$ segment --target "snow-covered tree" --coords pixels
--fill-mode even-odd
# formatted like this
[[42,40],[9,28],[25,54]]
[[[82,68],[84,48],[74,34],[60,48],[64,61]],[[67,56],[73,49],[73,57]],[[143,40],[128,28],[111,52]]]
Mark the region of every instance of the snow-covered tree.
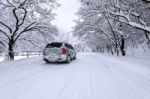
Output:
[[40,44],[41,39],[46,39],[52,38],[52,33],[56,33],[57,32],[57,28],[55,26],[51,25],[51,21],[53,20],[55,15],[53,12],[54,8],[55,10],[59,4],[58,5],[57,0],[0,0],[0,44],[4,47],[5,47],[8,52],[8,55],[9,59],[13,60],[14,58],[14,48],[21,45],[25,46],[27,45],[23,45],[29,43],[31,44],[35,44],[35,42],[39,42]]
[[133,44],[133,41],[136,42],[146,41],[145,37],[146,38],[147,38],[148,43],[147,43],[149,46],[150,27],[149,20],[150,12],[148,11],[150,7],[149,4],[142,2],[144,1],[138,0],[88,0],[80,0],[81,2],[81,6],[77,14],[79,16],[79,20],[76,21],[77,24],[74,29],[74,35],[76,35],[81,38],[85,39],[85,40],[93,42],[94,43],[87,43],[91,45],[88,46],[95,46],[97,50],[98,49],[101,48],[105,51],[106,50],[111,50],[111,54],[112,53],[116,52],[118,56],[119,54],[120,50],[123,56],[125,55],[125,49],[132,44]]

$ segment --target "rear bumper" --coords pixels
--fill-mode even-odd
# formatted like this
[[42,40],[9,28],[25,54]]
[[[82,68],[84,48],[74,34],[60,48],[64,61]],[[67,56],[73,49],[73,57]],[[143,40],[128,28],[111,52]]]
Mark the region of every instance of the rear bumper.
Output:
[[48,62],[63,62],[67,60],[67,56],[66,55],[56,56],[52,56],[48,55],[50,56],[43,56],[44,60]]

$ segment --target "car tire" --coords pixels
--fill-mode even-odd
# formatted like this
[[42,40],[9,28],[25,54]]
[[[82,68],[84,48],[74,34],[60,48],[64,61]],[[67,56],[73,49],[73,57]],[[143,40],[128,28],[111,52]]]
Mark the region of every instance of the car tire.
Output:
[[66,63],[70,63],[71,62],[71,58],[72,57],[68,56],[66,62]]
[[75,60],[76,59],[76,55],[72,58]]
[[51,63],[46,59],[43,60],[47,63]]

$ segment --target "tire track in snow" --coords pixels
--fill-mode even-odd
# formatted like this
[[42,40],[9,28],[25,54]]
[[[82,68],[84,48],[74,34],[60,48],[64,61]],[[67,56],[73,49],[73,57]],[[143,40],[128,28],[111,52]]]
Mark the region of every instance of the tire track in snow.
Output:
[[[43,70],[45,69],[43,68],[42,70],[40,66],[38,66],[39,65],[39,61],[38,63],[39,57],[38,60],[37,59],[32,62],[28,64],[28,67],[23,61],[23,63],[13,66],[12,64],[12,68],[7,71],[3,70],[6,72],[3,72],[3,75],[0,79],[1,80],[0,84],[0,88],[4,88],[5,86],[12,85],[21,81],[29,78],[29,77],[34,75],[37,74]],[[36,69],[32,67],[39,67],[38,68],[38,69],[36,68]],[[22,62],[22,60],[18,60],[18,62],[20,61]],[[14,78],[15,79],[10,79],[10,78]],[[0,73],[1,75],[1,70]],[[30,71],[32,72],[27,72]],[[6,75],[7,73],[7,77]],[[25,67],[27,68],[24,68]],[[21,76],[22,75],[24,76]],[[36,65],[37,64],[37,66]]]
[[[114,67],[111,66],[111,70],[115,71],[114,72],[114,73],[118,73],[118,77],[119,75],[123,75],[123,77],[119,77],[123,79],[124,78],[128,79],[130,83],[131,82],[135,84],[137,85],[135,86],[140,86],[140,87],[145,89],[143,90],[150,92],[150,88],[144,88],[146,87],[142,85],[147,85],[148,87],[149,83],[146,83],[146,79],[145,75],[142,75],[142,74],[135,71],[130,70],[132,69],[127,68],[126,64],[127,65],[126,63],[123,64],[119,62],[113,61],[110,63],[114,64]],[[128,68],[130,66],[128,63]]]
[[10,85],[3,88],[2,93],[0,90],[0,96],[3,95],[1,96],[6,96],[10,94],[12,94],[10,95],[11,97],[11,99],[12,99],[12,97],[15,97],[14,99],[16,99],[16,96],[15,98],[16,95],[11,93],[13,93],[13,91],[17,92],[17,94],[22,94],[27,91],[29,91],[33,86],[34,88],[35,82],[33,82],[33,80],[36,81],[40,80],[40,78],[39,80],[40,76],[44,76],[41,74],[45,73],[44,74],[48,72],[48,70],[43,70],[45,71],[42,71],[38,73],[37,73],[34,75],[30,77],[16,83]]
[[141,73],[141,69],[140,71],[138,70],[137,72],[136,68],[129,68],[132,67],[136,67],[132,65],[134,64],[130,64],[125,62],[120,62],[120,60],[116,61],[118,60],[113,60],[108,57],[105,56],[104,59],[105,57],[106,61],[110,62],[110,64],[106,63],[103,65],[107,64],[108,65],[113,64],[113,67],[112,65],[110,66],[113,71],[118,72],[119,75],[119,73],[124,75],[125,76],[134,83],[138,86],[139,86],[145,90],[146,91],[150,92],[150,88],[148,87],[146,87],[150,85],[147,81],[148,79],[148,77],[147,79],[148,75]]
[[[135,91],[138,90],[143,90],[141,89],[133,89],[133,85],[130,85],[131,82],[131,84],[134,83],[129,81],[125,82],[125,77],[119,77],[121,78],[117,77],[123,73],[120,73],[116,74],[114,70],[114,72],[111,71],[112,67],[113,69],[117,68],[115,66],[113,67],[114,66],[109,66],[110,64],[112,65],[112,63],[108,61],[104,64],[105,63],[101,63],[101,68],[100,73],[102,74],[98,74],[99,76],[102,75],[104,76],[102,78],[104,79],[101,81],[105,81],[105,84],[102,84],[107,86],[107,89],[109,89],[110,93],[113,95],[114,99],[121,99],[118,97],[122,97],[122,99],[125,99],[121,96],[118,96],[117,92],[118,94],[118,92],[116,88],[119,87],[119,85],[118,86],[112,83],[116,83],[120,84],[119,83],[121,84],[120,87],[123,89],[125,88],[126,90],[125,85],[130,93],[131,89],[130,91],[131,88],[135,93],[132,93],[133,95],[141,95],[139,97],[141,97],[140,99],[144,99],[146,99],[142,97],[141,94],[140,94],[137,92]],[[102,59],[100,60],[103,61],[106,60],[105,61],[108,59],[104,60],[106,59],[104,58]],[[139,99],[138,97],[134,96],[133,98],[135,99],[135,98]],[[113,64],[113,65],[117,65],[116,66],[120,64],[115,63],[117,64]],[[125,84],[123,88],[122,85],[123,86],[123,84]],[[138,85],[134,85],[135,87]],[[124,92],[122,91],[124,90],[121,90],[120,91]],[[124,93],[123,97],[125,95]],[[107,64],[109,65],[104,65]],[[130,98],[132,97],[127,97]],[[135,73],[137,73],[136,71]],[[122,80],[123,78],[123,82]]]
[[[105,67],[104,70],[105,68],[105,75],[109,76],[108,77],[108,79],[107,79],[109,82],[109,86],[111,86],[111,88],[115,93],[117,97],[116,99],[121,99],[119,98],[123,99],[127,99],[133,97],[131,98],[138,99],[143,99],[141,95],[142,94],[136,93],[138,92],[125,81],[121,79],[119,79],[121,78],[117,76],[120,75],[121,74],[117,74],[116,76],[115,72],[113,72],[109,69],[108,71],[108,68]],[[131,93],[133,94],[128,94]],[[110,75],[107,75],[108,74]],[[120,87],[122,88],[119,88]]]
[[24,82],[24,81],[30,79],[35,77],[33,76],[37,76],[39,73],[47,71],[45,69],[41,69],[37,71],[29,74],[29,75],[26,76],[17,80],[16,80],[13,82],[6,84],[1,85],[0,89],[8,87],[14,85]]
[[108,90],[112,97],[111,99],[119,99],[117,96],[117,95],[110,85],[110,83],[108,81],[109,77],[108,79],[108,74],[104,73],[104,69],[102,70],[101,70],[100,74],[102,78],[102,79],[104,82],[104,84]]
[[119,78],[117,79],[121,81],[119,82],[121,82],[128,86],[131,90],[129,90],[129,91],[133,90],[136,94],[137,95],[141,98],[138,99],[147,99],[145,98],[144,97],[149,95],[150,91],[143,89],[144,88],[138,85],[137,84],[137,83],[132,80],[131,79],[126,77],[125,74],[119,73],[115,71],[109,70],[108,72],[110,73],[111,72],[114,76],[115,77]]

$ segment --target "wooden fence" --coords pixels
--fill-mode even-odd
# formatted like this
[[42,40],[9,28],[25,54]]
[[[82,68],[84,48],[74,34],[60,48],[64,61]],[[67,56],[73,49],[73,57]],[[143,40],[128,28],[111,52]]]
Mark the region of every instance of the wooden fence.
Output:
[[[27,58],[31,56],[42,56],[42,53],[44,52],[40,51],[22,51],[20,52],[14,52],[14,55],[17,56],[26,56]],[[5,56],[7,54],[3,53],[0,53],[0,56]]]

